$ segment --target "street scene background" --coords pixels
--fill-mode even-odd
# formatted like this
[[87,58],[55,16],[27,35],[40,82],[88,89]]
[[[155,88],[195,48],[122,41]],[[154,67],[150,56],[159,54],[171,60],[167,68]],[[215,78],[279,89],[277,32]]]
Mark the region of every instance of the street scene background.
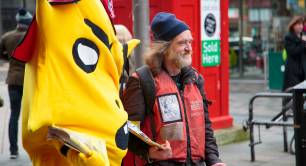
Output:
[[[282,52],[284,48],[283,37],[287,30],[287,26],[294,15],[306,15],[306,0],[229,0],[228,16],[229,22],[229,34],[228,39],[229,48],[228,52],[229,58],[229,66],[228,70],[229,76],[229,95],[229,114],[234,118],[233,127],[230,129],[221,129],[215,131],[218,141],[222,142],[224,138],[234,137],[238,136],[234,134],[237,130],[245,132],[244,138],[239,140],[239,142],[234,141],[225,145],[221,144],[219,148],[221,159],[229,166],[288,166],[295,165],[295,156],[287,152],[284,152],[283,145],[282,127],[274,127],[267,129],[264,127],[260,127],[260,133],[262,144],[255,145],[256,158],[256,162],[250,162],[250,151],[248,135],[248,129],[246,132],[242,129],[248,117],[249,100],[258,92],[279,92],[282,86],[284,60],[282,58]],[[0,108],[0,166],[27,166],[32,165],[25,151],[23,150],[21,140],[21,126],[19,129],[19,139],[20,155],[18,159],[14,160],[9,159],[8,126],[8,122],[10,113],[7,87],[5,80],[8,67],[8,63],[4,61],[0,61],[0,95],[4,100],[4,106]],[[0,35],[15,28],[16,24],[14,20],[16,12],[19,8],[23,7],[34,13],[35,11],[35,0],[0,0]],[[255,103],[254,108],[255,118],[262,120],[269,120],[281,111],[281,99],[258,99]],[[293,132],[293,128],[288,128],[288,140],[292,138]],[[255,131],[255,141],[259,140],[258,130],[256,126]]]

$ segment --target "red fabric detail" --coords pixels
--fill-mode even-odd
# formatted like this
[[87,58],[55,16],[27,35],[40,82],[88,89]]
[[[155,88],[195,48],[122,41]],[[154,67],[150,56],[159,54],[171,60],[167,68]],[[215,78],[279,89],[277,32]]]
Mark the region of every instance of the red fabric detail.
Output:
[[75,2],[78,0],[48,0],[49,3],[66,3]]
[[189,105],[185,107],[187,111],[187,117],[189,124],[190,143],[191,147],[192,159],[195,161],[200,160],[204,157],[205,151],[205,118],[203,102],[202,97],[198,88],[195,84],[186,84],[184,90],[184,103],[188,104]]
[[134,164],[135,156],[132,152],[128,151],[126,155],[123,159],[122,162],[122,166],[133,166]]
[[114,11],[113,2],[112,0],[101,0],[102,3],[107,13],[111,19],[114,19],[115,17]]
[[21,42],[18,45],[15,49],[12,54],[13,58],[18,60],[21,61],[26,62],[30,60],[33,55],[33,52],[35,48],[35,44],[37,28],[36,16],[34,16],[32,23],[31,23],[27,32],[25,36]]

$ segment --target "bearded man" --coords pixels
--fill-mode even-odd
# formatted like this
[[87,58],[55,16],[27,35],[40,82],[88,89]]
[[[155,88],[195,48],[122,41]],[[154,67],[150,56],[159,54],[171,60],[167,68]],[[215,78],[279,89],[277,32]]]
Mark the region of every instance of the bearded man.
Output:
[[191,67],[192,59],[192,44],[193,38],[189,26],[182,21],[176,18],[172,13],[160,12],[153,19],[151,25],[151,30],[153,34],[153,43],[152,48],[146,57],[146,63],[152,76],[154,81],[155,91],[154,103],[151,110],[146,107],[147,101],[145,101],[144,90],[142,86],[137,72],[133,73],[128,81],[123,101],[124,106],[129,115],[129,120],[134,121],[139,121],[141,130],[158,143],[162,144],[163,149],[153,146],[149,146],[140,141],[129,139],[134,142],[129,144],[129,150],[136,154],[135,161],[136,165],[149,165],[182,166],[188,165],[201,166],[226,166],[219,158],[218,150],[209,118],[208,111],[208,103],[205,96],[203,77],[195,69]]

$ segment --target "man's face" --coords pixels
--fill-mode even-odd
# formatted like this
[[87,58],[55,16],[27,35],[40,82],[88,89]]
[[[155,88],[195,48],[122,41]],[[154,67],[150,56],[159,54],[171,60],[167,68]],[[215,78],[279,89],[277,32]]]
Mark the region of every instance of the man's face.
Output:
[[167,55],[166,60],[171,62],[172,63],[178,68],[180,69],[187,66],[191,65],[192,61],[192,56],[191,58],[192,52],[192,43],[193,39],[190,30],[186,30],[174,38],[170,45],[168,56]]

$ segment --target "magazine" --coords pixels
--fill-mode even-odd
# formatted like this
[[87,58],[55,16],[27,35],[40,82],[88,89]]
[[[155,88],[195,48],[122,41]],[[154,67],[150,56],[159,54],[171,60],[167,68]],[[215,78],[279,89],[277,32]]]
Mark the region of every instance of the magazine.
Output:
[[79,132],[65,128],[56,126],[49,126],[48,129],[48,134],[47,138],[50,139],[55,139],[61,142],[68,147],[77,151],[84,154],[85,156],[89,157],[91,151],[95,151],[101,154],[107,154],[105,141],[101,139],[94,136],[93,136]]
[[[70,148],[82,153],[86,156],[90,156],[90,152],[93,150],[99,153],[103,154],[107,153],[105,141],[97,137],[86,134],[69,129],[53,125],[54,126],[48,126],[48,134],[47,138],[50,139],[54,139],[59,141]],[[137,137],[141,140],[143,141],[150,146],[155,146],[161,149],[165,149],[162,145],[158,143],[153,141],[135,125],[132,122],[128,121],[127,123],[129,132]]]
[[161,149],[164,149],[164,147],[160,144],[151,140],[147,135],[140,130],[137,126],[132,123],[133,122],[128,121],[128,129],[130,133],[131,133],[143,141],[150,146],[155,146]]

